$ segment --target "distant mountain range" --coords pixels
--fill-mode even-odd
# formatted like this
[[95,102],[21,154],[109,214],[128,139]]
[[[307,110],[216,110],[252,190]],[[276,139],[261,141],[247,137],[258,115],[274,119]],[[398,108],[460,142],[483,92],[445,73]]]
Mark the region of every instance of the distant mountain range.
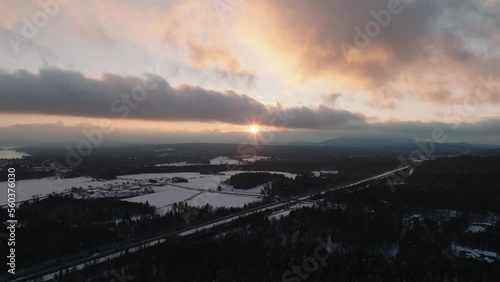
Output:
[[354,153],[371,153],[375,152],[386,153],[409,153],[415,150],[434,150],[433,155],[459,155],[472,154],[489,155],[491,154],[496,155],[500,154],[500,146],[496,145],[471,144],[465,143],[445,143],[423,144],[422,141],[418,141],[410,138],[395,136],[369,135],[357,135],[353,136],[342,136],[316,143],[299,141],[291,142],[290,145],[297,146],[330,147],[333,149],[338,149],[351,151]]
[[342,136],[336,138],[330,139],[319,143],[319,145],[324,146],[331,146],[347,148],[359,147],[360,148],[373,148],[390,147],[411,145],[415,144],[415,141],[409,138],[400,137],[380,136]]

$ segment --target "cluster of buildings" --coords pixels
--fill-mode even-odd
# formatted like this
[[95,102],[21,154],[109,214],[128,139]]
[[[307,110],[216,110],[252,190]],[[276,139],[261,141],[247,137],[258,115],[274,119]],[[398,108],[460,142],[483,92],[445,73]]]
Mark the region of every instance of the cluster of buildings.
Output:
[[138,196],[140,195],[154,193],[153,186],[164,185],[166,184],[162,183],[152,183],[148,180],[138,180],[130,182],[130,181],[123,183],[104,184],[103,186],[97,186],[95,187],[91,185],[87,188],[79,187],[75,187],[71,188],[71,193],[78,197],[89,198],[124,198]]
[[478,260],[480,261],[484,261],[488,263],[493,263],[498,260],[500,260],[499,255],[495,252],[487,251],[475,249],[466,248],[458,246],[455,247],[455,248],[457,256],[464,257],[470,259]]
[[[403,219],[403,224],[408,231],[415,222],[423,221],[426,217],[439,222],[446,222],[457,217],[462,215],[462,213],[452,210],[446,210],[443,209],[439,210],[430,210],[426,213],[419,213],[408,216]],[[455,256],[470,259],[487,262],[488,263],[493,263],[500,260],[499,254],[495,252],[465,247],[456,245],[453,242],[452,246]],[[491,228],[494,228],[498,218],[494,213],[488,213],[484,215],[476,214],[469,214],[468,217],[470,224],[465,232],[477,233],[484,232]],[[481,221],[471,221],[475,219]]]
[[49,160],[42,161],[38,166],[34,165],[30,166],[31,171],[42,172],[47,172],[52,170],[55,172],[56,176],[61,177],[65,175],[65,174],[71,172],[72,170],[71,168],[62,164],[58,162]]
[[[143,186],[145,187],[137,186],[131,186],[133,187],[121,188],[109,188],[101,187],[86,189],[83,193],[88,197],[105,198],[109,197],[116,198],[121,198],[132,197],[145,194],[154,193],[154,190],[149,186]],[[82,192],[77,194],[82,195]]]
[[133,197],[146,194],[155,193],[154,188],[155,187],[165,186],[170,183],[184,183],[189,181],[185,178],[181,177],[175,177],[171,178],[163,177],[165,178],[153,179],[138,179],[125,181],[123,182],[107,183],[100,186],[96,186],[90,185],[85,188],[81,186],[79,187],[72,187],[70,190],[75,196],[85,198],[122,198]]
[[69,167],[56,161],[48,159],[41,161],[35,160],[32,158],[24,158],[19,159],[0,159],[0,168],[5,166],[14,164],[20,168],[26,171],[36,173],[47,173],[53,171],[55,175],[59,177],[63,177],[67,173],[72,171],[71,167]]

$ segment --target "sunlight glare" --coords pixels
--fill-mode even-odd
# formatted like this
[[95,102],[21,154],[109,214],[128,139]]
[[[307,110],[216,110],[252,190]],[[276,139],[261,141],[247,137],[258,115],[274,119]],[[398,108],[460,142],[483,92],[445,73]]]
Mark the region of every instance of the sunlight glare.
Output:
[[258,134],[260,130],[259,126],[255,125],[253,125],[251,126],[249,131],[253,134]]

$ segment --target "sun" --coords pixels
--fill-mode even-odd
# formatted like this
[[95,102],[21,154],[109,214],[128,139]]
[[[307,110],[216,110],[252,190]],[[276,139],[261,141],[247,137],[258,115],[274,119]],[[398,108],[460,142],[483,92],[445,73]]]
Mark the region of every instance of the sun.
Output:
[[260,131],[260,127],[257,125],[252,125],[249,129],[250,133],[254,134],[258,134]]

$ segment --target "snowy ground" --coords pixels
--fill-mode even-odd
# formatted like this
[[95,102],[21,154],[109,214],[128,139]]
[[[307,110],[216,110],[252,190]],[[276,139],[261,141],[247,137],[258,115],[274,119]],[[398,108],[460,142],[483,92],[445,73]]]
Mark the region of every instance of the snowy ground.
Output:
[[249,157],[245,157],[241,159],[245,162],[252,162],[268,160],[272,158],[273,157],[265,156],[253,156]]
[[333,171],[333,170],[329,171],[312,171],[313,174],[317,177],[318,177],[322,174],[337,174],[339,173],[338,170]]
[[[272,171],[225,171],[215,175],[205,175],[195,172],[160,173],[141,174],[118,176],[119,181],[120,180],[151,179],[159,180],[167,178],[180,177],[188,179],[188,183],[179,183],[175,185],[191,188],[207,190],[216,190],[220,185],[223,191],[233,191],[233,186],[222,183],[225,181],[231,176],[241,173],[256,173],[260,172],[265,173],[280,174],[290,178],[295,178],[296,174],[286,172]],[[234,191],[241,191],[259,193],[263,185],[260,185],[254,188],[246,190],[242,190],[234,189]]]
[[486,229],[485,227],[477,225],[470,225],[467,230],[467,232],[478,233],[484,232]]
[[177,167],[192,166],[199,165],[203,165],[205,164],[193,163],[182,162],[179,162],[175,163],[171,163],[157,164],[154,166],[159,167],[166,167],[170,166]]
[[283,217],[287,217],[291,212],[291,211],[304,207],[311,207],[315,205],[312,203],[299,203],[290,207],[285,210],[279,211],[272,214],[267,218],[272,219],[279,219]]
[[[154,178],[159,179],[163,178],[182,177],[188,179],[188,183],[174,183],[175,186],[157,187],[154,189],[162,192],[126,199],[127,201],[142,202],[148,201],[152,205],[160,209],[158,213],[163,213],[169,210],[163,207],[174,203],[185,201],[191,206],[196,206],[198,207],[206,205],[207,203],[214,207],[242,207],[246,204],[251,203],[256,201],[260,201],[259,194],[262,187],[258,186],[252,189],[246,190],[233,189],[231,185],[223,184],[230,176],[241,172],[236,172],[224,173],[220,175],[204,175],[197,173],[172,173],[150,174],[145,174],[122,176],[118,177],[121,179],[147,179]],[[249,194],[248,196],[244,195],[237,195],[216,193],[218,186],[221,186],[221,192],[234,193]],[[203,190],[207,192],[185,189],[181,187]],[[214,192],[208,192],[209,190]]]
[[226,156],[220,156],[216,158],[210,160],[210,164],[215,165],[227,164],[230,165],[236,165],[243,164],[239,161],[234,159],[232,159]]
[[196,207],[201,207],[207,204],[209,204],[214,207],[242,207],[246,204],[262,200],[259,195],[247,195],[225,194],[214,192],[203,192],[192,190],[171,186],[157,188],[159,192],[126,199],[123,201],[147,203],[157,208],[158,214],[164,214],[170,210],[172,204],[182,202],[187,202],[188,205]]
[[[32,199],[33,196],[45,196],[51,193],[61,193],[69,191],[73,187],[86,189],[105,186],[111,184],[120,184],[137,180],[145,180],[154,179],[160,182],[175,177],[182,177],[188,179],[188,183],[179,183],[175,184],[183,187],[195,189],[201,189],[207,191],[207,193],[199,193],[204,191],[197,191],[168,185],[162,186],[153,186],[155,193],[133,197],[125,200],[132,202],[144,202],[148,201],[150,204],[159,208],[173,204],[173,203],[188,200],[189,204],[198,206],[203,204],[209,203],[214,206],[240,207],[248,203],[259,201],[260,192],[264,185],[260,185],[256,187],[246,190],[235,189],[230,185],[222,183],[227,180],[230,176],[249,171],[227,171],[217,175],[205,175],[195,172],[161,173],[156,173],[129,175],[118,176],[118,179],[105,181],[95,181],[88,177],[84,177],[61,179],[53,177],[40,179],[24,180],[20,180],[16,182],[16,202]],[[216,193],[218,185],[222,187],[222,192],[239,194],[243,195],[222,194]],[[280,174],[290,177],[295,177],[295,174],[283,172],[268,172],[271,173]],[[7,197],[0,197],[0,205],[7,205]],[[201,194],[192,200],[189,198],[199,194]],[[0,185],[6,186],[6,181]],[[208,192],[209,190],[215,193]]]
[[228,191],[233,190],[233,186],[221,183],[225,181],[230,177],[227,175],[201,175],[199,174],[195,177],[189,178],[187,183],[177,183],[177,185],[190,188],[207,190],[217,190],[218,186],[222,186],[221,187],[223,191]]
[[177,202],[181,202],[188,198],[198,194],[196,191],[190,190],[174,187],[169,186],[164,188],[165,190],[160,192],[124,199],[124,201],[131,202],[140,203],[144,203],[148,202],[149,204],[158,208],[164,207],[170,205]]
[[246,204],[252,203],[253,202],[260,201],[260,199],[255,197],[235,195],[231,195],[214,193],[207,192],[195,197],[187,202],[191,206],[200,207],[206,205],[207,203],[214,207],[242,207]]
[[[254,156],[242,157],[241,159],[242,161],[237,160],[226,156],[220,156],[218,157],[210,160],[210,164],[213,165],[219,165],[223,164],[228,165],[243,165],[246,163],[252,163],[258,161],[262,161],[271,159],[273,157],[265,156]],[[170,166],[179,167],[199,165],[206,165],[204,164],[196,163],[178,162],[176,163],[169,163],[157,164],[154,166],[161,167],[166,167]]]
[[[98,186],[102,186],[105,184],[123,183],[123,180],[95,181],[88,177],[84,177],[61,179],[53,177],[48,178],[24,180],[16,181],[16,201],[18,202],[28,200],[35,196],[45,196],[51,193],[62,193],[74,187],[79,188],[86,188]],[[7,197],[0,197],[0,205],[4,205],[7,204]],[[7,182],[2,182],[0,185],[7,187]]]
[[154,179],[158,180],[164,178],[182,177],[187,179],[191,179],[196,178],[200,176],[200,173],[196,172],[177,172],[173,173],[150,173],[142,174],[126,175],[118,176],[118,179],[124,180],[145,179]]
[[263,173],[280,174],[290,178],[294,178],[298,175],[293,173],[274,171],[245,171],[239,170],[241,171],[225,171],[220,173],[228,175],[230,176],[235,175],[241,173]]
[[270,183],[266,183],[261,185],[256,186],[256,187],[245,190],[243,191],[250,193],[260,194],[261,190],[263,190],[264,186],[267,184],[271,185],[269,184],[272,182],[268,182]]

